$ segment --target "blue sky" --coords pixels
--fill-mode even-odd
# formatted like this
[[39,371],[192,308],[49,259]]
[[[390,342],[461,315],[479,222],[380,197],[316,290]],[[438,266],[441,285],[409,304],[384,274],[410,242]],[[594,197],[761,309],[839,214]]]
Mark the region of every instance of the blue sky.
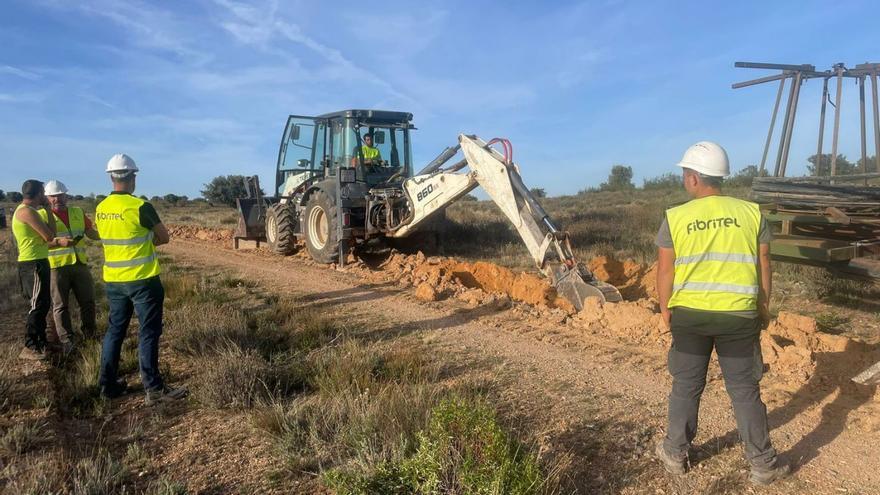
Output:
[[[765,73],[732,67],[737,60],[814,64],[823,69],[835,63],[880,62],[879,6],[876,1],[822,2],[692,2],[611,0],[583,2],[353,2],[116,1],[3,0],[0,18],[0,189],[17,190],[24,178],[62,179],[74,193],[104,192],[108,185],[102,166],[113,153],[126,152],[140,165],[139,192],[148,195],[173,193],[197,196],[202,185],[216,175],[258,173],[268,186],[286,114],[318,114],[345,108],[374,108],[412,111],[418,129],[413,146],[417,169],[454,141],[459,132],[511,138],[525,182],[557,196],[602,183],[613,163],[632,165],[638,182],[671,170],[687,146],[701,139],[717,140],[728,149],[734,170],[759,161],[776,87],[769,85],[732,91],[729,84]],[[799,174],[815,149],[820,83],[814,81],[803,88],[789,170]],[[844,90],[842,153],[858,158],[856,86],[849,83]]]

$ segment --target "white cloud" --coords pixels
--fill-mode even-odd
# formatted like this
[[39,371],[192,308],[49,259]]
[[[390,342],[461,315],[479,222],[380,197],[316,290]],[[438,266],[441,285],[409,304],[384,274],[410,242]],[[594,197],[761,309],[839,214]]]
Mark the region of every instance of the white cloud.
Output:
[[36,93],[19,93],[15,94],[7,93],[0,93],[0,102],[11,103],[37,103],[41,102],[45,99],[45,95]]
[[11,75],[28,80],[33,81],[39,80],[42,76],[35,72],[26,70],[8,65],[0,66],[0,74],[7,74]]

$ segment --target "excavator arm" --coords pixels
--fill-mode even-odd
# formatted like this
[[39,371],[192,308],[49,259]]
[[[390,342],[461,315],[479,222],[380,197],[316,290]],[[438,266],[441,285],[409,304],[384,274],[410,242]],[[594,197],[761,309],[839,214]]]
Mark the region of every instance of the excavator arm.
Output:
[[[595,278],[586,267],[575,259],[571,247],[568,233],[558,229],[524,184],[512,157],[512,145],[505,139],[493,139],[487,143],[476,137],[461,134],[458,145],[447,149],[418,174],[404,182],[403,187],[410,204],[409,221],[393,233],[392,237],[404,237],[437,212],[445,208],[478,186],[482,187],[517,230],[538,269],[548,277],[558,293],[570,301],[577,310],[582,310],[585,298],[595,297],[611,303],[623,300],[616,288]],[[464,158],[450,166],[443,168],[461,150]],[[503,154],[493,148],[492,144],[501,144],[505,150]]]

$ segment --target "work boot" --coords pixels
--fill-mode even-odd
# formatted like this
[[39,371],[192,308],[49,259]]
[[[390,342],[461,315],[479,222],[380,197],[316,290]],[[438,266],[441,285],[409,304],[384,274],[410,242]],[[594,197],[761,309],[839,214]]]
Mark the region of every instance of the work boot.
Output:
[[40,350],[32,349],[28,347],[24,347],[21,351],[19,355],[20,359],[28,360],[43,361],[47,358],[45,350]]
[[145,404],[151,406],[163,402],[169,402],[185,398],[188,394],[188,390],[185,387],[173,388],[166,386],[161,386],[163,387],[146,391]]
[[110,399],[114,399],[125,395],[128,391],[127,383],[123,378],[118,378],[115,383],[108,385],[102,385],[100,391],[101,395],[105,398]]
[[674,457],[667,453],[663,445],[662,439],[656,446],[655,453],[660,461],[662,462],[667,472],[674,475],[684,475],[686,472],[686,468],[685,459],[681,458],[681,459]]
[[770,469],[752,467],[749,481],[755,484],[764,486],[769,485],[775,481],[788,477],[790,474],[790,465],[781,465]]

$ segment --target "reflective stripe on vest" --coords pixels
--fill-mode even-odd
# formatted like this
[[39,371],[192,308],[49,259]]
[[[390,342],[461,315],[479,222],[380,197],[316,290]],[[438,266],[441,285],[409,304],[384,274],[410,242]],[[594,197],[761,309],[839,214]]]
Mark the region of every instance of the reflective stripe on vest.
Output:
[[103,277],[106,282],[128,282],[146,279],[160,274],[158,255],[152,242],[153,233],[141,225],[139,209],[146,202],[129,194],[111,194],[99,204],[96,210],[95,222],[102,241],[104,254]]
[[761,214],[757,204],[723,196],[710,196],[690,201],[685,204],[668,210],[666,214],[676,256],[673,290],[668,306],[673,308],[678,306],[711,311],[747,311],[756,309],[759,290],[758,269],[758,238]]
[[17,261],[22,262],[48,258],[48,244],[40,235],[40,234],[27,224],[17,219],[16,215],[21,208],[29,208],[37,213],[45,223],[47,219],[46,212],[42,209],[37,209],[27,205],[20,204],[13,213],[12,226],[13,235],[18,249],[18,254]]
[[364,160],[369,160],[377,158],[381,155],[377,148],[368,146],[363,144],[361,149]]
[[[61,247],[54,248],[50,248],[48,254],[49,263],[51,268],[57,268],[62,266],[73,265],[78,261],[84,264],[88,261],[84,245],[80,242],[75,246],[65,248]],[[56,215],[56,237],[63,238],[73,238],[85,235],[85,217],[81,208],[75,207],[67,207],[69,227]]]

